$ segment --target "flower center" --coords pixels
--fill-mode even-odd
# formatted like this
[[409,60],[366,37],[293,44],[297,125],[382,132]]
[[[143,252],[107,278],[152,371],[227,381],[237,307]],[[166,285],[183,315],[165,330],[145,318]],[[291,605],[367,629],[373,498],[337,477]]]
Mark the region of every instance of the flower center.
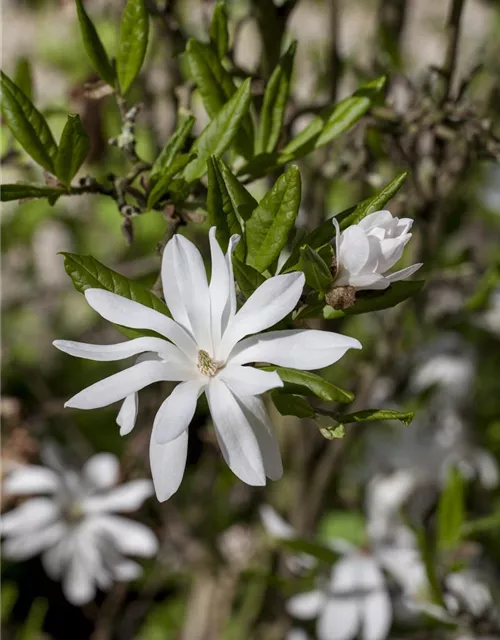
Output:
[[217,372],[219,366],[205,350],[198,350],[198,356],[197,365],[198,369],[203,375],[213,377]]

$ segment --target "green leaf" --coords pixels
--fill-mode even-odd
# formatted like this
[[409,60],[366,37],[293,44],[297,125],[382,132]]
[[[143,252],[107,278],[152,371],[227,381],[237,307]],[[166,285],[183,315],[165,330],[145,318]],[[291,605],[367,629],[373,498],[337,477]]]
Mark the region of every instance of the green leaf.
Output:
[[330,511],[321,519],[318,529],[318,534],[320,539],[327,542],[333,539],[341,539],[346,540],[357,546],[361,547],[365,545],[367,541],[366,526],[365,520],[362,514],[356,511]]
[[256,153],[273,153],[278,143],[282,128],[289,95],[294,58],[296,50],[296,41],[294,41],[280,60],[272,74],[266,86],[257,134],[256,145]]
[[66,185],[70,184],[72,179],[75,175],[87,156],[90,149],[90,140],[85,130],[82,125],[79,115],[73,114],[69,114],[66,124],[62,133],[58,151],[55,161],[55,173],[59,180]]
[[85,49],[92,66],[102,79],[112,86],[115,84],[115,72],[111,64],[105,49],[101,41],[93,23],[86,12],[82,0],[75,0],[80,28]]
[[311,121],[308,126],[286,145],[280,156],[281,163],[296,159],[330,142],[336,137],[351,127],[366,113],[380,93],[385,83],[385,77],[381,77],[376,80],[362,86],[350,97],[345,99],[336,105],[327,109]]
[[196,158],[196,154],[192,153],[188,154],[183,154],[175,158],[166,170],[161,175],[149,193],[147,204],[148,209],[152,209],[162,197],[166,194],[174,176],[184,170],[186,166]]
[[315,412],[312,406],[303,398],[294,394],[283,394],[275,390],[271,395],[272,400],[276,408],[281,415],[290,415],[302,418],[312,418],[315,416]]
[[414,416],[414,412],[401,412],[396,410],[382,409],[369,409],[349,414],[346,414],[340,417],[341,424],[360,423],[375,421],[390,420],[398,420],[406,425],[410,424]]
[[227,9],[224,1],[220,0],[215,5],[209,32],[210,34],[210,41],[220,59],[224,58],[228,51],[229,44],[228,21]]
[[233,264],[234,274],[239,288],[244,297],[248,299],[253,293],[266,279],[261,273],[243,262],[233,255]]
[[6,124],[16,139],[30,156],[50,173],[54,173],[54,160],[57,153],[57,146],[50,130],[44,117],[34,106],[30,100],[19,87],[2,72],[0,83],[2,92],[1,111]]
[[490,533],[496,536],[500,529],[500,510],[498,510],[494,513],[483,517],[468,521],[463,523],[461,530],[461,536],[466,537],[480,535]]
[[379,210],[396,194],[403,184],[408,174],[407,172],[400,173],[379,192],[376,195],[364,200],[354,207],[352,207],[338,214],[336,218],[339,223],[340,229],[343,230],[352,225],[358,223],[366,216]]
[[331,241],[335,236],[336,231],[331,218],[326,220],[315,229],[303,237],[301,241],[292,251],[292,252],[282,268],[282,273],[292,270],[296,270],[298,266],[298,262],[300,258],[300,248],[305,245],[309,246],[313,249],[318,249]]
[[392,283],[389,288],[380,293],[365,293],[361,296],[357,297],[355,304],[350,308],[343,310],[335,310],[328,305],[323,308],[323,317],[326,319],[335,319],[343,317],[347,315],[355,315],[390,308],[417,294],[423,287],[426,281],[420,280],[418,281],[402,281]]
[[217,230],[217,239],[223,251],[227,250],[230,237],[234,234],[241,234],[241,228],[238,217],[227,192],[217,160],[213,155],[208,159],[208,186],[207,201],[208,219],[210,226],[216,226]]
[[128,90],[140,71],[144,60],[148,44],[149,26],[149,18],[144,0],[128,0],[121,21],[117,60],[117,73],[121,92],[125,95]]
[[295,538],[289,538],[287,539],[278,539],[280,546],[296,553],[303,553],[309,555],[330,566],[339,560],[339,553],[324,545],[318,542]]
[[224,106],[198,137],[191,150],[197,153],[197,158],[187,166],[183,176],[188,182],[192,182],[202,177],[207,171],[207,161],[211,155],[220,156],[230,145],[241,125],[243,119],[248,112],[251,100],[251,79],[247,78],[234,95]]
[[252,213],[258,204],[255,199],[233,173],[221,158],[217,158],[216,161],[218,165],[222,179],[233,209],[236,215],[242,224],[249,219]]
[[355,397],[352,392],[342,389],[327,381],[321,377],[313,373],[289,368],[270,366],[259,367],[266,371],[276,371],[284,383],[284,387],[280,389],[280,393],[289,393],[303,395],[314,395],[326,402],[332,402],[349,403],[353,401]]
[[317,252],[309,246],[305,244],[300,251],[301,257],[299,269],[303,271],[305,275],[306,283],[317,292],[324,293],[329,289],[332,283],[333,279],[330,269],[318,252]]
[[34,184],[3,184],[0,191],[1,201],[5,202],[28,198],[41,198],[45,197],[50,198],[56,198],[66,193],[65,189],[58,187]]
[[164,314],[169,315],[167,306],[154,294],[138,283],[131,280],[107,267],[92,256],[61,252],[64,257],[65,270],[72,280],[76,289],[82,293],[89,288],[96,288],[103,289],[137,302]]
[[33,84],[31,62],[25,57],[23,56],[18,59],[15,70],[14,77],[14,82],[21,90],[29,100],[33,101]]
[[149,175],[149,186],[152,188],[164,172],[168,170],[175,157],[182,151],[191,131],[195,121],[195,117],[187,113],[180,113],[178,117],[177,126],[174,132],[154,162]]
[[318,423],[319,428],[321,433],[323,437],[329,440],[338,439],[342,439],[345,435],[345,429],[343,424],[329,425],[321,425],[321,423]]
[[447,481],[438,502],[437,513],[437,545],[439,550],[452,549],[456,547],[461,540],[462,527],[465,517],[465,499],[464,494],[465,484],[464,479],[456,467],[452,466],[449,470]]
[[300,172],[296,166],[291,166],[286,173],[280,176],[270,191],[266,194],[252,214],[246,225],[246,238],[248,250],[247,262],[261,272],[265,270],[276,260],[287,241],[289,233],[293,227],[299,210],[301,195],[301,183]]

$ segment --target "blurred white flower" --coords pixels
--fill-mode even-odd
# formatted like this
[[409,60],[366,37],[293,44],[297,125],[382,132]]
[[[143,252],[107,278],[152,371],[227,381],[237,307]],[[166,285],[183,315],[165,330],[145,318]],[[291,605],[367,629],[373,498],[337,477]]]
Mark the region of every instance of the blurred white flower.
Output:
[[383,275],[397,263],[402,255],[403,251],[411,236],[410,229],[414,220],[407,218],[399,219],[386,210],[381,210],[368,215],[357,224],[351,225],[341,233],[336,218],[332,219],[337,231],[336,236],[336,271],[335,286],[351,286],[358,290],[375,289],[379,290],[387,288],[390,284],[407,278],[419,269],[423,264],[416,264],[390,274]]
[[2,534],[6,539],[3,545],[3,555],[12,560],[21,561],[40,554],[45,571],[53,580],[61,580],[66,599],[76,605],[83,605],[94,598],[97,587],[106,591],[114,581],[134,580],[143,573],[140,565],[124,556],[152,557],[157,553],[158,540],[149,528],[142,524],[115,514],[136,511],[153,492],[152,482],[141,478],[116,487],[119,477],[119,463],[114,455],[102,453],[89,458],[81,473],[58,466],[53,469],[45,466],[27,465],[10,473],[4,482],[3,489],[6,496],[27,496],[33,494],[40,496],[27,499],[21,505],[2,515],[1,522]]
[[236,312],[236,298],[231,255],[240,237],[232,236],[226,257],[217,242],[214,227],[209,231],[212,269],[209,285],[201,253],[189,240],[177,233],[167,245],[162,259],[162,277],[165,299],[173,318],[133,301],[101,289],[89,289],[84,293],[90,305],[107,320],[130,328],[151,330],[164,337],[142,337],[118,344],[103,346],[64,341],[54,341],[56,347],[76,357],[105,361],[118,360],[146,353],[148,358],[83,390],[67,402],[66,406],[87,409],[98,408],[125,399],[118,418],[122,434],[133,429],[137,412],[137,391],[157,381],[176,381],[181,382],[162,404],[155,418],[150,447],[150,461],[156,493],[159,500],[166,500],[179,488],[184,472],[187,452],[188,430],[199,396],[205,392],[222,454],[232,471],[242,480],[251,485],[265,485],[267,477],[278,480],[282,474],[281,457],[270,420],[260,395],[283,384],[278,374],[245,365],[260,362],[306,370],[320,369],[338,361],[349,348],[362,348],[357,340],[330,332],[313,330],[272,331],[257,335],[288,315],[298,303],[304,284],[304,274],[295,272],[269,278],[253,293],[240,310]]

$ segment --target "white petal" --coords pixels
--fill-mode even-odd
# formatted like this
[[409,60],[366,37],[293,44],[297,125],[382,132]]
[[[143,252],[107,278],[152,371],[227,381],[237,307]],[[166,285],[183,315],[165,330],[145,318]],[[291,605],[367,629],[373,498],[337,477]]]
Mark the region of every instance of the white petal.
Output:
[[102,289],[86,289],[85,296],[90,306],[106,320],[126,327],[138,329],[148,329],[156,332],[172,341],[177,346],[190,358],[195,358],[197,353],[196,345],[190,335],[177,323],[165,315],[141,304]]
[[2,546],[2,552],[4,556],[12,560],[21,561],[32,557],[36,555],[55,544],[66,534],[66,528],[64,524],[60,522],[56,522],[46,527],[30,531],[12,538],[7,539]]
[[96,345],[71,341],[59,340],[54,341],[53,345],[60,350],[70,355],[81,358],[99,361],[119,361],[141,353],[150,352],[161,354],[164,359],[168,358],[175,348],[174,346],[161,338],[149,337],[141,337],[117,344],[107,345]]
[[1,529],[3,535],[19,535],[40,529],[57,518],[59,514],[59,510],[57,505],[52,499],[46,498],[34,498],[24,502],[19,506],[9,512],[2,514],[1,521]]
[[219,344],[222,333],[222,321],[223,315],[229,300],[231,283],[228,268],[228,264],[224,255],[216,238],[216,227],[210,229],[209,236],[212,268],[209,288],[211,309],[211,320],[213,344],[214,346]]
[[70,603],[76,606],[81,606],[91,601],[95,595],[95,587],[93,578],[88,569],[80,553],[73,553],[63,581],[63,590],[66,597]]
[[340,258],[340,239],[341,235],[340,226],[336,218],[333,216],[332,221],[336,231],[335,238],[335,256],[336,268],[338,272],[340,268],[339,256]]
[[363,625],[362,640],[384,640],[387,636],[390,630],[392,621],[392,609],[390,597],[385,590],[381,589],[371,594],[364,599],[362,610]]
[[361,221],[356,224],[366,232],[367,232],[374,227],[383,227],[388,224],[393,220],[392,214],[387,210],[381,210],[372,213],[364,217]]
[[186,369],[162,362],[148,361],[136,364],[116,374],[110,376],[88,387],[77,394],[65,403],[65,406],[82,409],[93,409],[106,406],[123,399],[131,394],[136,392],[151,384],[161,381],[177,381],[190,378],[190,372]]
[[339,261],[343,269],[353,275],[360,273],[368,261],[370,250],[369,242],[365,232],[357,225],[352,225],[345,230],[341,235],[339,253]]
[[157,499],[161,502],[165,501],[173,495],[179,487],[183,477],[186,464],[188,440],[188,430],[184,431],[177,439],[165,444],[158,444],[156,441],[156,434],[154,428],[150,440],[150,465]]
[[68,542],[70,541],[67,537],[63,537],[50,548],[43,552],[41,559],[44,569],[48,576],[53,580],[60,580],[64,568],[67,564],[71,553]]
[[225,309],[222,318],[222,335],[227,327],[229,322],[236,313],[236,294],[233,271],[232,255],[240,240],[240,235],[235,234],[229,239],[228,249],[225,258],[227,264],[229,277],[229,293],[228,304]]
[[269,372],[261,370],[248,366],[243,366],[236,364],[229,364],[218,372],[217,378],[224,381],[231,390],[237,396],[251,396],[260,395],[272,389],[284,386],[283,383],[277,372]]
[[91,457],[86,463],[83,468],[83,474],[86,480],[96,489],[106,489],[114,486],[118,482],[119,476],[119,463],[118,459],[115,455],[108,453],[101,453]]
[[322,591],[314,590],[309,592],[298,594],[289,599],[286,604],[286,609],[289,614],[300,619],[311,619],[317,617],[324,606],[326,602],[326,596]]
[[332,332],[313,330],[287,330],[285,331],[273,331],[249,337],[238,343],[232,353],[229,360],[229,364],[245,364],[253,362],[268,362],[276,365],[304,370],[311,370],[323,368],[339,360],[349,348],[361,349],[361,345],[358,340]]
[[274,429],[262,399],[255,396],[242,396],[236,399],[245,416],[251,425],[259,445],[263,461],[266,476],[272,480],[277,480],[283,476],[283,466],[278,442],[274,432]]
[[349,640],[356,637],[360,623],[360,612],[355,598],[329,598],[317,623],[317,630],[318,640]]
[[290,539],[296,537],[296,533],[292,526],[279,515],[274,508],[269,505],[261,505],[259,508],[259,513],[264,526],[267,532],[274,537],[284,539]]
[[382,290],[387,288],[390,283],[388,279],[378,274],[360,274],[358,275],[351,275],[348,279],[348,284],[354,287],[358,290]]
[[288,274],[280,275],[270,278],[258,287],[230,322],[222,340],[221,353],[216,354],[216,357],[225,360],[237,342],[247,335],[260,332],[272,326],[278,322],[294,309],[301,295],[305,280],[303,272],[294,272]]
[[[210,312],[210,299],[205,267],[200,253],[194,244],[179,234],[175,234],[168,243],[164,252],[166,269],[161,272],[167,283],[165,290],[166,301],[177,321],[185,320],[186,314],[189,321],[189,326],[199,348],[212,352]],[[176,281],[176,288],[171,289],[168,283],[174,277]],[[176,318],[173,309],[180,314]],[[172,309],[172,301],[175,302]]]
[[424,263],[418,263],[413,265],[392,273],[387,275],[386,278],[390,283],[403,280],[407,278],[417,271]]
[[128,434],[131,432],[135,425],[138,413],[138,393],[136,392],[127,396],[124,401],[117,416],[116,421],[120,428],[120,435],[123,436]]
[[151,557],[155,555],[158,549],[158,540],[151,529],[141,523],[116,515],[100,515],[96,523],[99,531],[103,532],[111,537],[118,550],[125,555],[133,555],[141,557]]
[[114,578],[118,581],[130,581],[135,580],[141,577],[143,573],[142,567],[137,563],[131,560],[127,560],[116,565],[113,570],[114,574]]
[[144,479],[138,479],[126,483],[115,488],[104,494],[89,496],[82,501],[82,507],[86,513],[95,513],[111,511],[132,512],[140,508],[144,501],[154,493],[151,481]]
[[253,486],[263,486],[266,482],[266,478],[261,450],[257,439],[252,427],[233,394],[221,379],[213,378],[207,389],[207,398],[217,437],[224,459],[233,472],[244,482]]
[[15,470],[8,474],[7,478],[3,481],[3,493],[6,495],[22,495],[46,493],[53,493],[58,489],[59,483],[58,476],[50,469],[41,466],[33,465],[27,465]]
[[187,430],[194,415],[198,399],[206,385],[206,381],[202,379],[200,380],[192,380],[178,385],[161,405],[155,417],[153,428],[155,433],[156,442],[160,444],[164,444],[178,438],[183,431]]

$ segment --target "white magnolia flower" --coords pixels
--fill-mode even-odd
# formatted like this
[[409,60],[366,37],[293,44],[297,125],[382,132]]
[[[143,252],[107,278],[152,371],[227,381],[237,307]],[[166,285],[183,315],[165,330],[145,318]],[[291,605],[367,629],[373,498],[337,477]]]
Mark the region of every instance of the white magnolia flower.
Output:
[[407,218],[399,219],[386,210],[381,210],[368,215],[357,224],[352,225],[341,233],[336,218],[332,219],[337,231],[336,236],[336,271],[335,286],[353,286],[356,290],[377,289],[384,289],[394,282],[405,279],[418,270],[422,265],[416,264],[390,274],[384,275],[401,258],[404,248],[410,239],[412,235],[409,231],[414,220]]
[[162,263],[162,280],[165,299],[174,319],[133,301],[101,289],[89,289],[84,293],[90,305],[107,320],[130,328],[151,330],[163,337],[142,337],[118,344],[103,346],[56,340],[55,346],[74,356],[97,360],[119,360],[140,354],[147,354],[146,359],[85,389],[69,400],[65,406],[87,409],[102,407],[126,399],[117,418],[123,434],[133,429],[137,412],[137,391],[157,381],[176,381],[181,382],[162,404],[155,418],[150,447],[150,460],[157,497],[163,502],[179,488],[185,468],[189,427],[200,394],[205,393],[222,453],[231,470],[242,480],[251,485],[264,485],[267,477],[277,480],[282,474],[281,456],[261,394],[283,385],[278,374],[247,366],[252,363],[263,362],[305,370],[321,369],[337,361],[348,349],[362,347],[357,340],[330,332],[311,330],[270,331],[260,335],[254,335],[271,327],[289,314],[298,303],[304,284],[304,274],[297,272],[275,276],[266,280],[237,312],[231,255],[240,237],[231,238],[225,257],[211,228],[210,233],[212,272],[208,283],[203,260],[197,248],[183,236],[176,234],[165,248]]
[[21,561],[40,554],[45,571],[53,580],[61,580],[66,599],[76,605],[85,604],[94,598],[96,587],[105,590],[115,581],[135,580],[142,572],[140,565],[125,556],[132,555],[143,557],[155,556],[158,546],[157,538],[149,528],[142,524],[115,514],[136,511],[153,492],[152,482],[144,479],[135,480],[116,487],[120,469],[117,458],[110,454],[102,453],[89,458],[81,473],[58,466],[57,470],[44,466],[28,465],[11,472],[3,484],[4,495],[26,496],[38,493],[1,517],[2,534],[6,539],[3,545],[3,555],[11,560]]

